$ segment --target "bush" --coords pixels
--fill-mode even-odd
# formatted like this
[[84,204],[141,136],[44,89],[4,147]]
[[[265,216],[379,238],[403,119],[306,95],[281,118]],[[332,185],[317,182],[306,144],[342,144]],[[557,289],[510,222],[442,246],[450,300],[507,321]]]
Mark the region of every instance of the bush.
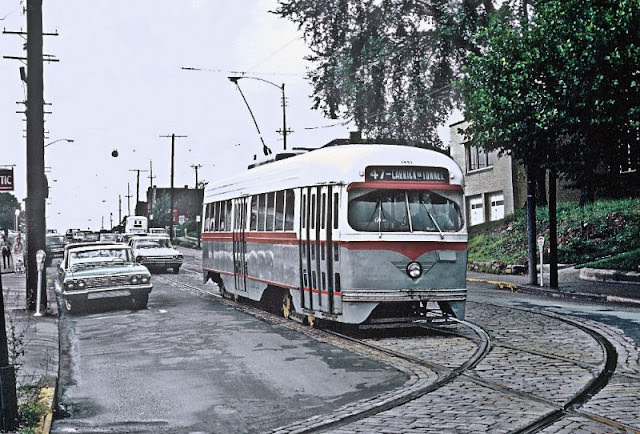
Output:
[[[589,262],[613,255],[621,260],[616,269],[637,270],[638,263],[633,263],[633,255],[619,256],[624,253],[640,249],[640,199],[625,199],[621,200],[601,200],[581,208],[574,203],[558,203],[557,211],[558,227],[558,259],[560,263],[577,264]],[[527,243],[526,214],[524,210],[519,210],[513,215],[501,222],[493,222],[469,228],[469,260],[476,262],[488,262],[497,261],[509,264],[527,264]],[[536,216],[537,234],[549,239],[548,207],[538,207]],[[608,266],[616,268],[615,259],[610,259]],[[548,248],[544,249],[545,262],[548,262]]]

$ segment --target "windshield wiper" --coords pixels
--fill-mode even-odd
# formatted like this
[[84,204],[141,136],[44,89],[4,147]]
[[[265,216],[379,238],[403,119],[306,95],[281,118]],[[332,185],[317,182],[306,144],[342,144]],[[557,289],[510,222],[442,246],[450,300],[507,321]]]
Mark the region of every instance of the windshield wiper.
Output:
[[431,213],[424,202],[424,201],[421,200],[420,203],[424,206],[425,210],[432,221],[438,230],[440,235],[440,238],[442,239],[446,238],[444,236],[444,234],[440,227]]

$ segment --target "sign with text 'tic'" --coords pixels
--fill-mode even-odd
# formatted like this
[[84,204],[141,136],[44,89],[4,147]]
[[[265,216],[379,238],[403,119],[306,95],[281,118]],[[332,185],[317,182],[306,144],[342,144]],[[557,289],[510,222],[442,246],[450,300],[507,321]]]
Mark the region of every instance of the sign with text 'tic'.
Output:
[[0,191],[14,191],[14,173],[13,168],[8,169],[4,168],[0,168]]

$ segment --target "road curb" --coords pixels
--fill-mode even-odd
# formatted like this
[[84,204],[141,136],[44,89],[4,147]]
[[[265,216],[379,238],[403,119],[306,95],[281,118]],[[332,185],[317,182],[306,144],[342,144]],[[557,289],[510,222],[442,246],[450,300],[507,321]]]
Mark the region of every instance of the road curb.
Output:
[[46,411],[44,415],[41,419],[36,428],[35,432],[38,434],[46,434],[50,433],[52,421],[53,413],[53,406],[55,394],[55,387],[43,387],[40,391],[38,399],[45,407]]
[[640,306],[640,300],[631,298],[612,295],[608,295],[589,293],[571,291],[571,292],[528,285],[520,285],[510,282],[506,282],[497,280],[478,278],[472,278],[468,277],[466,280],[472,282],[481,282],[497,286],[500,289],[508,289],[512,292],[518,292],[526,294],[540,295],[555,298],[569,298],[601,302],[615,303],[620,304],[627,304],[635,306]]

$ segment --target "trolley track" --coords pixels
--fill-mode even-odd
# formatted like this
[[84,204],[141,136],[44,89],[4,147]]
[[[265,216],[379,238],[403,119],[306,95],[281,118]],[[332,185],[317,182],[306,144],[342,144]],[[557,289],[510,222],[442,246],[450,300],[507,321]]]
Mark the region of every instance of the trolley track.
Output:
[[[368,349],[371,355],[384,355],[386,360],[393,364],[402,361],[397,368],[408,371],[413,380],[403,393],[397,393],[379,397],[374,401],[349,405],[323,418],[304,421],[279,428],[276,432],[314,432],[340,430],[343,426],[348,432],[350,424],[393,409],[398,408],[453,383],[462,378],[484,388],[540,404],[549,409],[541,416],[512,427],[511,432],[524,433],[537,432],[552,425],[567,415],[588,418],[603,427],[615,428],[629,432],[638,432],[632,427],[603,416],[579,411],[580,407],[605,386],[615,371],[617,356],[614,346],[600,333],[579,322],[558,315],[521,308],[510,308],[554,319],[585,332],[598,342],[604,354],[604,363],[595,376],[561,405],[544,396],[517,389],[493,380],[484,378],[474,369],[484,361],[493,348],[499,347],[515,349],[548,359],[569,362],[579,365],[578,361],[564,359],[556,354],[514,346],[494,339],[484,328],[469,322],[459,322],[460,326],[467,329],[463,332],[440,326],[420,325],[421,328],[469,340],[469,329],[473,332],[476,349],[470,357],[454,367],[423,358],[407,352],[390,349],[381,339],[378,343],[330,330],[316,330],[285,319],[249,304],[241,303],[221,297],[217,290],[205,290],[198,284],[192,284],[178,280],[178,276],[161,275],[154,278],[194,291],[202,295],[215,297],[224,303],[235,308],[296,329],[320,339],[347,342],[360,349]],[[186,269],[191,277],[198,274],[196,270]],[[484,305],[503,309],[503,306]],[[436,375],[430,377],[425,371]]]

